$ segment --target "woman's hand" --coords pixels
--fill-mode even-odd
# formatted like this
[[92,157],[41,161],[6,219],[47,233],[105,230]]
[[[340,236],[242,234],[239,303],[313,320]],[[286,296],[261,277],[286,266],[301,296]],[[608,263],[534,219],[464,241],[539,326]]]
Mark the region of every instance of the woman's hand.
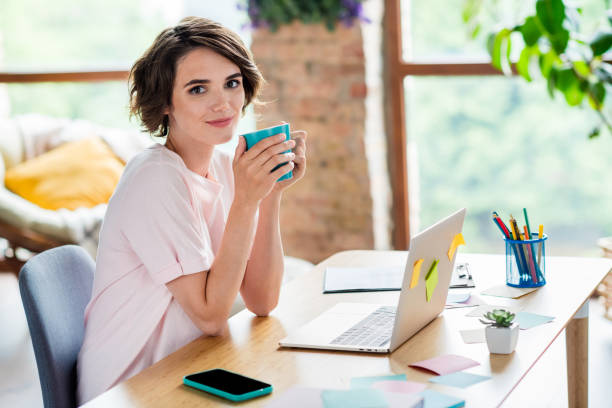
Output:
[[[282,153],[293,148],[299,143],[293,140],[285,141],[285,134],[279,134],[261,140],[247,151],[245,138],[240,135],[233,162],[233,166],[235,185],[235,200],[251,205],[258,205],[262,199],[269,195],[277,183],[277,179],[294,169],[294,160],[298,154],[292,152]],[[283,163],[288,163],[273,171],[275,167]],[[287,180],[293,183],[293,179]]]
[[274,192],[281,192],[298,181],[304,176],[306,169],[306,144],[307,132],[302,130],[298,130],[290,133],[291,139],[296,142],[295,147],[293,150],[295,156],[293,160],[294,166],[292,176],[292,178],[276,183],[273,189]]

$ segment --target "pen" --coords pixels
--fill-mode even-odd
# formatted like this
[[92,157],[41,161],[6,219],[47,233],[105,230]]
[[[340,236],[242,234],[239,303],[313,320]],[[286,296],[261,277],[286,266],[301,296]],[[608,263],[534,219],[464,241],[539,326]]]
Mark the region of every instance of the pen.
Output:
[[[542,246],[542,242],[539,243],[538,254],[538,263],[540,266],[541,262]],[[538,238],[541,239],[543,238],[543,226],[541,223],[539,226],[539,234]]]
[[[542,274],[540,270],[539,263],[540,262],[536,263],[535,252],[534,246],[530,242],[528,251],[530,252],[531,258],[534,263],[536,273],[540,276],[543,278]],[[531,240],[532,238],[531,230],[528,216],[526,208],[523,208],[523,212],[526,224],[526,232],[525,239],[527,239]]]
[[502,233],[506,238],[509,238],[509,233],[499,218],[494,215],[493,216],[493,220]]
[[531,239],[531,237],[530,226],[528,217],[526,208],[523,208],[524,218],[525,218],[526,226],[527,230],[526,239]]
[[[533,282],[535,285],[538,281],[534,263],[534,256],[533,249],[531,245],[532,244],[524,244],[523,248],[524,248],[527,253],[527,257],[528,257],[531,274]],[[526,239],[529,234],[528,228],[525,224],[524,228]],[[526,249],[525,246],[529,246]]]
[[501,218],[498,214],[498,213],[494,211],[493,214],[493,216],[497,219],[499,223],[502,227],[507,237],[510,238],[511,234],[510,235],[509,229],[505,224]]
[[[515,254],[517,257],[517,265],[519,265],[519,272],[521,275],[525,275],[528,273],[528,269],[527,265],[526,256],[522,249],[520,244],[516,244]],[[521,241],[521,236],[516,221],[511,214],[510,217],[510,223],[512,230],[513,236],[515,241]]]

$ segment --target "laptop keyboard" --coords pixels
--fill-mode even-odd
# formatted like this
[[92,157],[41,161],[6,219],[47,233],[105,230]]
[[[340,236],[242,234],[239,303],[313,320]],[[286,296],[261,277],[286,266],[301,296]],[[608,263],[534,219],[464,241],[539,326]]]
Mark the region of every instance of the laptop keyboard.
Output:
[[380,347],[387,343],[390,339],[395,318],[396,307],[390,306],[384,306],[379,308],[362,320],[333,340],[330,344],[359,346]]

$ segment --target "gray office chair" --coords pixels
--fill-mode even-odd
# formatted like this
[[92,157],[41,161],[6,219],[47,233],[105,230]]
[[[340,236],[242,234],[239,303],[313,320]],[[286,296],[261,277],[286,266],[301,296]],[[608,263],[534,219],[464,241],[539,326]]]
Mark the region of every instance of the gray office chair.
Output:
[[19,275],[19,286],[31,336],[41,384],[44,406],[56,408],[76,407],[76,367],[77,357],[82,344],[84,333],[84,311],[91,295],[95,265],[91,257],[83,248],[73,245],[67,245],[45,251],[31,258],[22,268]]

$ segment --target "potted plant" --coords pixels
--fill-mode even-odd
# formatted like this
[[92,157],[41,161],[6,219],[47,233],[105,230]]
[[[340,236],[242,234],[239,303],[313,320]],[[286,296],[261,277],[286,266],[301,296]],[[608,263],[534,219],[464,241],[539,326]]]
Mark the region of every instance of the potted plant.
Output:
[[485,334],[488,348],[490,353],[499,354],[509,354],[513,352],[517,344],[519,331],[519,325],[514,322],[515,314],[503,309],[496,309],[491,312],[487,312],[483,316],[486,320],[480,319],[481,322],[486,325]]

